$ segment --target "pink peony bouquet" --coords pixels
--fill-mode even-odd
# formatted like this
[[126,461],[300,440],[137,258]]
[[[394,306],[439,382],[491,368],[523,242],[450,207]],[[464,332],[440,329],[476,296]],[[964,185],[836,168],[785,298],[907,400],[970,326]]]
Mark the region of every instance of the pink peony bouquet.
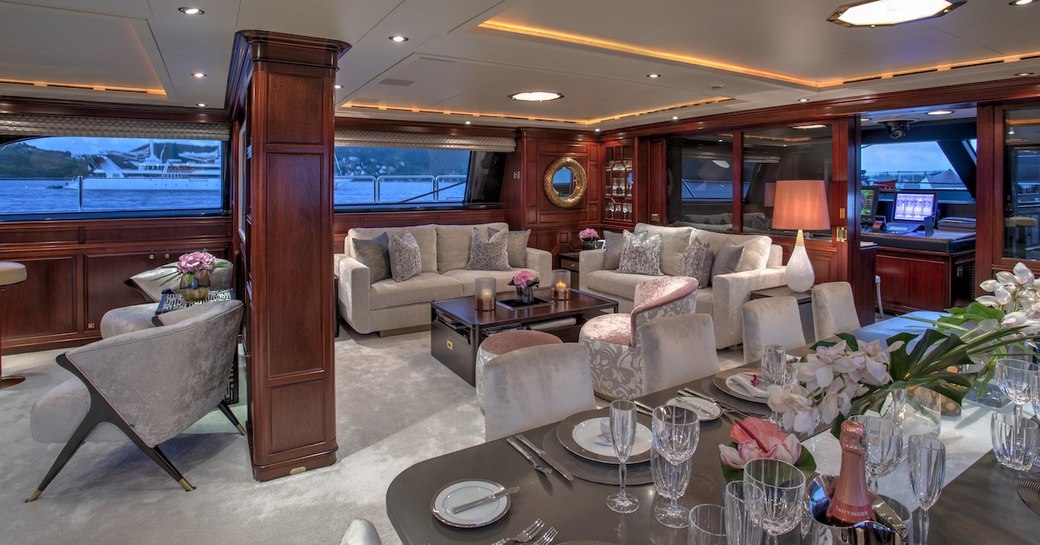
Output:
[[205,251],[196,251],[181,255],[176,265],[178,272],[183,273],[197,273],[203,270],[211,271],[215,268],[216,258],[211,254]]
[[808,450],[804,449],[795,435],[783,433],[778,426],[756,417],[748,417],[734,423],[729,435],[733,443],[729,445],[719,444],[720,455],[724,475],[727,481],[739,478],[739,473],[748,461],[762,458],[779,460],[794,465],[807,474],[811,474],[815,469],[815,462]]
[[582,241],[598,239],[599,238],[599,234],[595,229],[591,228],[587,228],[582,230],[578,233],[578,238],[582,240]]
[[538,285],[539,280],[535,274],[528,270],[521,270],[515,274],[508,284],[510,284],[522,289],[528,287],[534,287]]

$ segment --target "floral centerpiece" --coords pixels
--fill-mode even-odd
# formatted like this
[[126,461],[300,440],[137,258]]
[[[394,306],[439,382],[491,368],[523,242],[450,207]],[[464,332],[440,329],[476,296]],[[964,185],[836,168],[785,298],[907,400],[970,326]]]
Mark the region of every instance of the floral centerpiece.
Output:
[[578,238],[582,241],[584,249],[595,249],[596,243],[599,239],[599,232],[592,228],[585,228],[578,233]]
[[521,302],[525,303],[529,303],[533,301],[533,288],[538,286],[539,280],[536,274],[528,270],[524,269],[515,274],[508,284],[515,286],[517,299]]
[[729,435],[732,443],[728,445],[719,444],[723,474],[726,481],[740,480],[743,467],[749,461],[762,458],[779,460],[796,466],[809,477],[816,469],[815,461],[807,449],[803,449],[799,439],[793,434],[786,434],[776,425],[756,417],[748,417],[734,423]]
[[186,301],[195,301],[205,299],[208,294],[210,286],[210,273],[216,268],[227,267],[227,262],[217,262],[215,256],[203,250],[182,254],[174,266],[176,272],[171,273],[165,282],[179,277],[179,292]]

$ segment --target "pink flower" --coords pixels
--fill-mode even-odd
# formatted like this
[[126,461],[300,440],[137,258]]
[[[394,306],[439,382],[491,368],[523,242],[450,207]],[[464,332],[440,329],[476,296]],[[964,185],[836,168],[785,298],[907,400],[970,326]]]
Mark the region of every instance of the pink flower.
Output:
[[742,469],[748,461],[761,458],[774,459],[794,465],[801,456],[801,445],[796,436],[785,434],[775,425],[755,417],[749,417],[736,422],[730,431],[730,437],[736,444],[736,448],[726,445],[719,445],[721,460],[727,465],[735,469]]
[[582,230],[578,234],[579,239],[583,240],[594,239],[599,239],[599,233],[595,229],[591,228],[587,228]]
[[202,251],[197,251],[181,255],[176,266],[178,272],[185,273],[196,273],[203,270],[213,270],[216,259],[212,254]]
[[536,286],[538,283],[538,278],[534,273],[528,270],[522,270],[515,274],[510,283],[522,289],[531,286]]

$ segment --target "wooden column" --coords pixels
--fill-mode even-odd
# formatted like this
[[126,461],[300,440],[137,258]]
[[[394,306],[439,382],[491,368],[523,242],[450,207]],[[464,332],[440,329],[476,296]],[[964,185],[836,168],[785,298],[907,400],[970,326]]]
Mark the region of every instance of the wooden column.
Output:
[[236,203],[244,203],[243,225],[237,225],[239,258],[243,271],[241,292],[246,303],[246,345],[249,406],[250,447],[254,478],[263,481],[335,463],[336,457],[333,328],[335,324],[332,269],[332,177],[334,134],[333,87],[337,61],[349,46],[343,42],[257,31],[238,32],[229,85],[229,102],[237,121],[248,129],[237,135],[246,150],[243,164],[236,165],[246,176],[242,195],[236,195]]

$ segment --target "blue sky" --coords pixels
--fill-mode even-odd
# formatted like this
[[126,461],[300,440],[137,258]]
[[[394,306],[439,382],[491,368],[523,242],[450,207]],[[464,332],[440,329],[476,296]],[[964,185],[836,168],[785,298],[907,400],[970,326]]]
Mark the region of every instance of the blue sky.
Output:
[[[43,149],[58,151],[69,151],[75,155],[94,154],[111,151],[128,151],[148,143],[150,139],[97,137],[49,137],[31,140],[30,145]],[[179,142],[197,144],[201,142],[196,140],[178,140],[162,139],[163,142]]]
[[877,144],[865,147],[861,151],[861,169],[869,172],[904,171],[924,171],[945,170],[952,167],[936,142],[909,142],[907,143]]

